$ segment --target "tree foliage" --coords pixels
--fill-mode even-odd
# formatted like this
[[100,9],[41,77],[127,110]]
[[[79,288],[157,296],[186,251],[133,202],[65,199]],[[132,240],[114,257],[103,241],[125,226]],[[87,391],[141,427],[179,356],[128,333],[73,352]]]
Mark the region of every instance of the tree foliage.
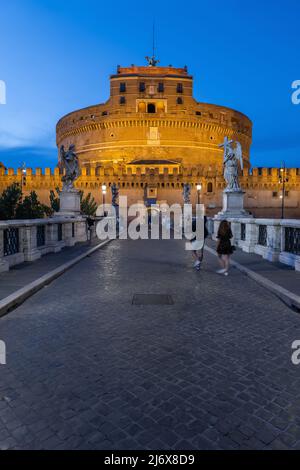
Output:
[[21,203],[21,199],[22,193],[20,185],[17,183],[15,183],[5,189],[0,197],[0,220],[7,220],[14,219],[16,215],[18,205]]
[[[54,213],[59,211],[59,187],[55,191],[51,190],[49,195],[50,203],[50,207],[41,203],[35,191],[32,192],[22,200],[22,193],[21,186],[17,183],[15,183],[5,189],[0,197],[0,220],[23,219],[30,219],[48,217]],[[81,213],[88,216],[95,216],[97,208],[97,204],[91,193],[89,193],[85,196],[83,191],[80,191]]]
[[[51,190],[50,191],[50,197],[49,195],[50,202],[50,206],[53,212],[58,212],[60,207],[59,192],[59,187],[58,189],[57,187],[55,191]],[[54,192],[56,191],[56,193]]]
[[85,197],[83,191],[80,191],[81,209],[81,213],[88,216],[95,216],[96,212],[98,206],[94,198],[91,193],[88,193]]
[[16,219],[28,219],[43,218],[47,213],[47,209],[48,209],[45,205],[41,204],[35,191],[32,191],[29,196],[26,196],[22,202],[17,206],[16,213]]

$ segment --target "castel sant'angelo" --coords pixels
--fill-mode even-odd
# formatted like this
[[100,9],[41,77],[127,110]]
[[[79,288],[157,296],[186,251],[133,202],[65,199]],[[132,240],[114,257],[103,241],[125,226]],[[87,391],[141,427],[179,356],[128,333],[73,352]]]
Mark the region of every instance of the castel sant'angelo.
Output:
[[[226,107],[199,102],[193,97],[193,78],[189,73],[187,67],[181,68],[159,66],[153,57],[146,66],[117,67],[116,73],[110,76],[110,97],[106,102],[69,113],[57,123],[57,146],[68,148],[70,144],[75,144],[81,168],[81,176],[76,182],[76,188],[92,193],[98,203],[102,197],[101,190],[103,183],[108,187],[115,182],[120,187],[120,195],[127,195],[129,204],[140,201],[151,202],[182,203],[182,188],[184,183],[190,183],[192,202],[197,200],[197,185],[201,184],[200,198],[210,216],[216,213],[222,208],[222,192],[225,187],[223,175],[223,151],[219,146],[226,136],[241,143],[244,161],[244,168],[239,182],[245,191],[245,208],[258,217],[280,217],[282,186],[279,168],[251,168],[250,153],[252,138],[252,122],[245,114]],[[61,186],[59,168],[52,171],[47,169],[27,169],[25,191],[36,190],[43,201],[48,202],[49,190]],[[286,169],[285,194],[286,217],[300,217],[300,169]],[[0,190],[20,178],[21,170],[16,174],[10,169],[0,168]],[[111,196],[108,189],[107,203]]]

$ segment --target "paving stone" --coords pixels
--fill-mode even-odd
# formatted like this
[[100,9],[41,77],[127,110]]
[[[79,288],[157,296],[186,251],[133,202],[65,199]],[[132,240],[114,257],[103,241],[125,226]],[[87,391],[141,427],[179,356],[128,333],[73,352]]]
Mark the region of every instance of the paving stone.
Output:
[[[216,275],[217,259],[206,252],[202,271],[195,273],[191,266],[191,255],[185,251],[182,241],[122,241],[116,240],[73,268],[1,320],[1,336],[10,346],[10,362],[1,371],[1,396],[10,397],[10,402],[0,401],[0,447],[27,449],[162,449],[232,449],[295,448],[300,440],[299,370],[290,362],[291,342],[300,335],[300,318],[278,299],[238,271],[233,269],[227,279]],[[157,294],[173,296],[174,305],[131,305],[134,294]]]

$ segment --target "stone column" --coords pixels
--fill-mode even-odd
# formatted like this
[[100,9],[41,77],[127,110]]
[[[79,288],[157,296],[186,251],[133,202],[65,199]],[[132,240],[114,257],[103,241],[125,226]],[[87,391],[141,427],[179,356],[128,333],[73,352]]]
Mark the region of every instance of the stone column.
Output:
[[246,193],[241,190],[239,191],[233,191],[223,190],[223,206],[222,211],[218,213],[216,217],[220,219],[239,218],[252,217],[244,208],[244,194]]
[[74,246],[76,242],[76,238],[72,236],[72,227],[73,223],[74,223],[75,226],[75,222],[69,222],[64,224],[64,241],[66,246]]
[[274,262],[279,260],[280,253],[281,249],[281,228],[279,224],[275,224],[277,225],[267,225],[267,248],[263,256],[263,258],[267,259],[269,261]]
[[76,216],[80,215],[80,193],[75,189],[73,189],[69,191],[61,191],[59,195],[60,199],[60,209],[58,214],[56,215],[65,216]]
[[258,226],[256,225],[254,220],[245,220],[241,219],[239,223],[245,223],[246,225],[246,237],[245,241],[240,240],[239,245],[242,249],[244,251],[248,253],[253,253],[255,250],[255,245],[257,244],[258,240]]
[[75,234],[75,238],[76,242],[83,242],[87,241],[87,230],[86,223],[85,219],[79,220],[77,219],[76,223]]
[[233,235],[232,243],[237,246],[240,239],[240,225],[241,225],[239,221],[235,220],[230,220],[232,233]]
[[47,244],[49,249],[49,253],[50,251],[55,253],[61,251],[61,250],[65,245],[64,241],[58,241],[58,227],[59,221],[55,222],[57,223],[52,223],[47,226],[47,235],[46,235],[48,242]]
[[27,225],[22,229],[23,231],[23,240],[24,246],[23,244],[24,260],[27,261],[34,261],[40,258],[41,257],[41,253],[39,249],[37,247],[37,226],[35,225]]

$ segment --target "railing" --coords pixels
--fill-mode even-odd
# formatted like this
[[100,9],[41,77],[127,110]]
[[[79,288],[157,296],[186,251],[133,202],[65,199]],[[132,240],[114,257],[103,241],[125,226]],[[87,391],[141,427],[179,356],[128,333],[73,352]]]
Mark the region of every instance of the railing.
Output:
[[19,233],[18,229],[14,228],[9,228],[5,230],[4,231],[4,246],[3,250],[4,252],[4,256],[10,256],[19,252]]
[[45,227],[44,225],[41,225],[37,226],[37,246],[38,248],[43,246],[45,245],[46,237],[45,232]]
[[263,246],[267,246],[267,226],[265,225],[259,225],[258,243],[259,245]]
[[300,255],[300,228],[290,227],[286,227],[285,230],[285,237],[284,235],[285,243],[285,251],[296,255]]
[[58,241],[62,241],[63,237],[63,227],[61,223],[57,225],[57,230],[58,236],[57,234],[58,240]]
[[245,223],[241,223],[240,228],[241,234],[240,236],[241,240],[246,240],[246,225]]
[[[227,220],[230,222],[233,235],[233,243],[244,251],[250,253],[255,253],[260,255],[270,261],[278,261],[291,266],[300,271],[300,220],[261,219],[247,218],[231,218]],[[217,232],[220,221],[217,219],[213,219],[214,223],[213,238]]]
[[[72,246],[77,243],[87,241],[86,219],[83,217],[70,218],[57,216],[45,219],[24,220],[0,221],[0,271],[6,271],[13,266],[28,261],[33,261],[48,253],[60,251],[64,246]],[[91,234],[95,237],[95,231]]]

